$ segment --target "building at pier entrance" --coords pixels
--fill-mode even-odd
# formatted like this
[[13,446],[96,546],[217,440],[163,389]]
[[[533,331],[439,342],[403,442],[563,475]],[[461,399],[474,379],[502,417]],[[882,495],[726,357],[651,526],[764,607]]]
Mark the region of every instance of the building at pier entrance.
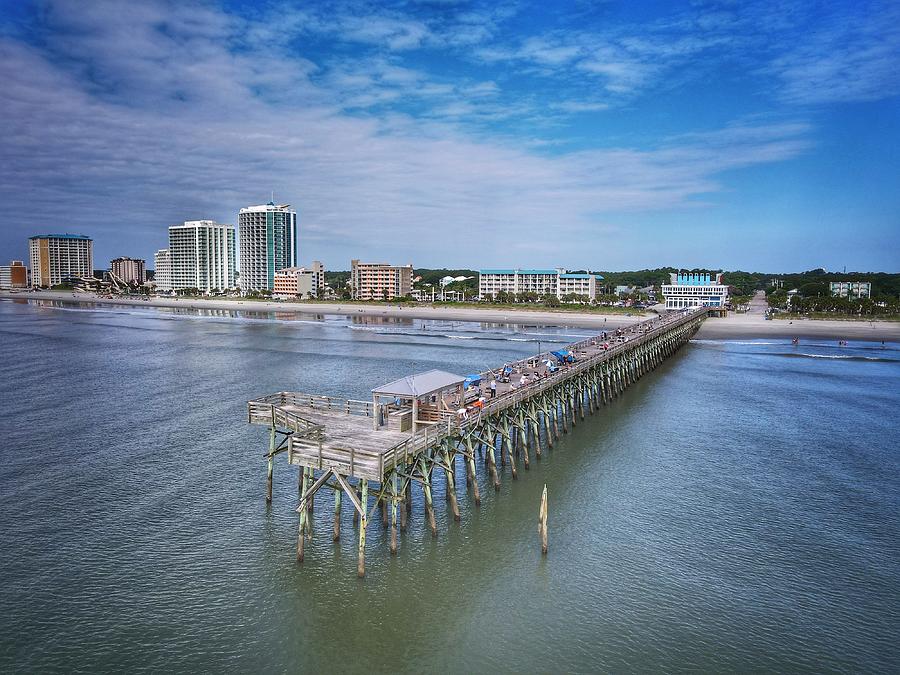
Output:
[[722,283],[722,273],[713,275],[706,273],[679,273],[670,274],[670,283],[662,286],[662,293],[665,298],[666,309],[675,310],[702,306],[713,307],[724,307],[728,298],[728,286]]

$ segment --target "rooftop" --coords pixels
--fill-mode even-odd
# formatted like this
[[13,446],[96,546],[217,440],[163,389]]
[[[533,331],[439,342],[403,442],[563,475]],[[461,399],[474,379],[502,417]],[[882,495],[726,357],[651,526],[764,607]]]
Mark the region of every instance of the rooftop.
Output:
[[277,205],[270,201],[269,203],[260,205],[244,207],[240,209],[240,213],[258,212],[277,211],[285,211],[290,210],[290,204],[283,204]]
[[56,234],[34,235],[28,239],[71,239],[86,240],[91,241],[91,237],[85,235],[64,233],[62,234]]
[[440,390],[458,385],[464,382],[465,377],[457,375],[444,371],[436,369],[413,375],[404,377],[371,390],[375,394],[381,394],[405,397],[417,397],[433,393]]

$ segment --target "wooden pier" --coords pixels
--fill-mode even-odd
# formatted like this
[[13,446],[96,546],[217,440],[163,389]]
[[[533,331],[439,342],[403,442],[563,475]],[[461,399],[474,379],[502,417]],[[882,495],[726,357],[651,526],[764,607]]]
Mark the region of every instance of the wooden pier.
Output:
[[[460,456],[466,469],[466,486],[477,506],[481,500],[476,473],[480,456],[496,490],[507,465],[512,479],[518,479],[519,462],[528,470],[532,458],[539,458],[566,432],[609,401],[687,342],[708,315],[707,307],[684,312],[674,312],[567,346],[575,361],[562,364],[554,373],[545,363],[556,359],[548,352],[519,360],[481,374],[481,387],[475,387],[467,377],[436,371],[410,376],[374,389],[371,402],[292,392],[278,392],[248,402],[248,422],[269,427],[266,500],[271,503],[275,456],[286,453],[288,464],[298,465],[299,521],[297,560],[303,562],[305,541],[310,537],[314,495],[323,488],[332,490],[334,498],[333,540],[339,540],[343,499],[350,501],[358,528],[358,576],[365,576],[366,527],[380,508],[383,524],[390,526],[390,552],[397,553],[399,532],[406,531],[413,483],[423,490],[426,520],[433,536],[437,536],[432,489],[435,480],[445,480],[448,505],[456,521],[460,520],[455,467]],[[496,394],[490,395],[491,379],[496,381]]]

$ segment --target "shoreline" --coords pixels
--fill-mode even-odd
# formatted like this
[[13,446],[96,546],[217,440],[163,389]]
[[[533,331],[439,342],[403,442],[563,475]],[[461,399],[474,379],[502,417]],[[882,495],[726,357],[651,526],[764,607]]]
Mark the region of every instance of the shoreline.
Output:
[[122,306],[257,312],[287,314],[307,314],[460,321],[480,323],[522,324],[548,326],[564,326],[602,330],[619,328],[648,318],[656,314],[607,314],[525,309],[456,308],[447,306],[367,305],[335,302],[325,303],[291,303],[255,300],[180,299],[151,297],[149,301],[127,298],[99,298],[93,295],[51,291],[11,293],[0,290],[0,299],[36,301],[42,300]]
[[805,339],[848,340],[879,342],[883,341],[900,342],[900,322],[892,321],[868,321],[815,319],[767,320],[761,315],[748,315],[731,315],[724,319],[710,318],[703,322],[694,338],[698,339],[743,339],[782,338],[789,341],[793,338]]
[[[0,292],[0,299],[16,301],[54,301],[116,306],[255,312],[298,315],[305,314],[472,322],[478,323],[517,324],[549,326],[563,326],[602,330],[619,328],[650,317],[655,314],[593,314],[563,311],[474,308],[456,308],[445,306],[364,305],[341,303],[288,303],[254,300],[233,300],[152,298],[148,301],[128,298],[107,299],[85,294],[74,295],[70,292]],[[728,339],[790,338],[810,339],[881,341],[900,342],[900,321],[876,321],[811,319],[765,320],[761,314],[732,314],[725,318],[710,318],[703,322],[695,338],[702,339]]]

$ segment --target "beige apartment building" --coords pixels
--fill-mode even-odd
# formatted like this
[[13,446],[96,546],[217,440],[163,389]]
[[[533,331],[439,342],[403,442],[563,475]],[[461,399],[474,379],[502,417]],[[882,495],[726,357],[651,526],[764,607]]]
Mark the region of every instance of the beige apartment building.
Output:
[[374,300],[391,299],[411,294],[413,265],[393,266],[386,263],[363,263],[358,260],[352,260],[350,282],[352,289],[353,299],[364,300]]
[[273,297],[286,298],[314,299],[318,297],[320,289],[324,289],[324,265],[319,261],[313,261],[311,268],[301,267],[292,267],[280,269],[274,273],[274,282]]
[[91,277],[93,273],[92,241],[89,236],[74,234],[49,234],[29,237],[30,266],[32,271],[32,287],[50,287],[65,283],[72,283],[83,277]]
[[145,260],[141,259],[135,259],[128,257],[120,257],[110,261],[110,272],[120,281],[127,284],[142,284],[146,281]]

